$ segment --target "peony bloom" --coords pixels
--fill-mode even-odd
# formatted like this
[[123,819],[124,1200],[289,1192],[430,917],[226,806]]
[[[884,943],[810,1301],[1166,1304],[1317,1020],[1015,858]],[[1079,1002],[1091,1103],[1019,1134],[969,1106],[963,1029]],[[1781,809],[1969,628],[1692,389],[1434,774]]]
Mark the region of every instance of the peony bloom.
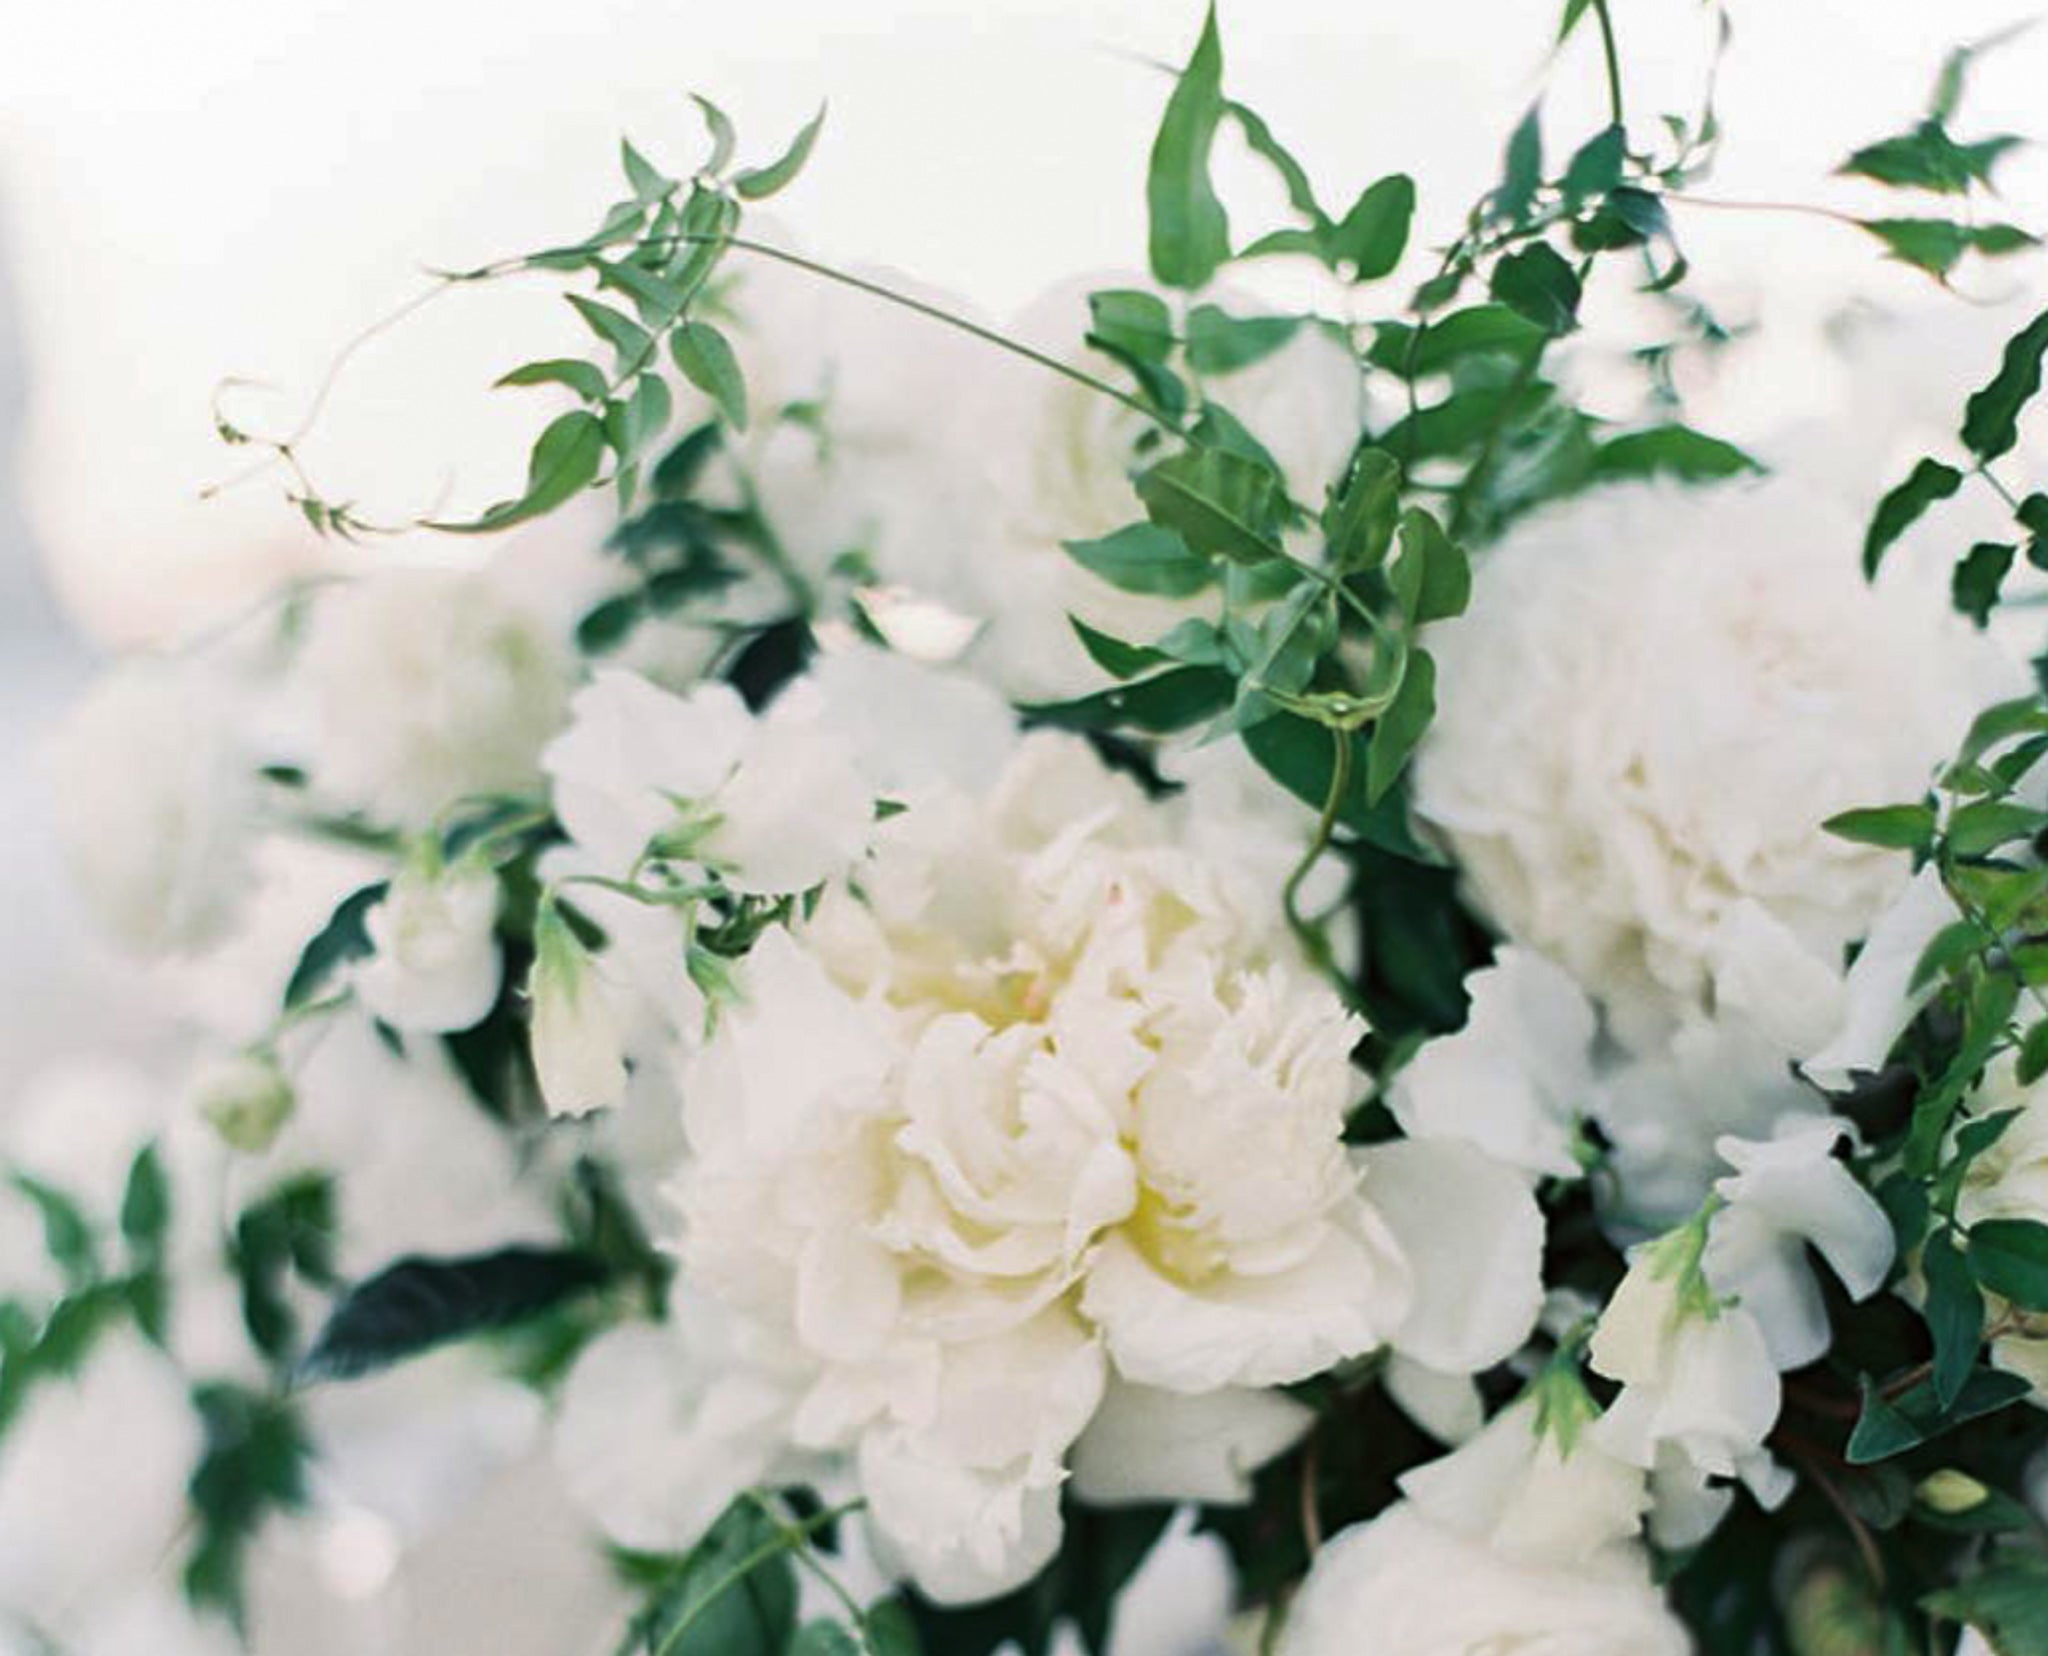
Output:
[[[1102,1499],[1229,1498],[1301,1429],[1301,1410],[1266,1390],[1407,1337],[1442,1367],[1483,1366],[1515,1350],[1535,1319],[1541,1220],[1522,1178],[1462,1142],[1399,1144],[1356,1155],[1341,1137],[1360,1085],[1349,1059],[1361,1026],[1299,961],[1269,885],[1254,871],[1190,848],[1183,801],[1152,802],[1075,738],[1046,733],[968,745],[926,735],[933,763],[874,791],[903,807],[873,824],[855,876],[827,883],[803,924],[767,932],[734,971],[736,996],[679,1072],[689,1154],[673,1189],[683,1281],[716,1308],[752,1398],[781,1394],[779,1449],[851,1467],[868,1502],[878,1554],[939,1599],[985,1598],[1028,1579],[1059,1545],[1059,1495],[1070,1464]],[[691,1464],[719,1465],[728,1490],[761,1475],[759,1457],[716,1454],[719,1408],[677,1378]],[[976,723],[947,711],[946,676],[924,673],[932,732]],[[1457,1300],[1446,1316],[1418,1314],[1418,1280]]]
[[252,877],[250,848],[257,798],[253,761],[243,752],[237,736],[238,709],[224,686],[200,668],[174,661],[138,660],[111,671],[68,713],[48,754],[56,825],[78,889],[90,911],[121,943],[154,955],[197,949],[221,940],[233,925]]
[[447,869],[425,867],[416,859],[394,876],[386,896],[367,914],[366,929],[374,954],[354,973],[354,986],[370,1013],[395,1028],[408,1031],[449,1032],[470,1028],[483,1019],[497,999],[503,968],[495,934],[499,888],[494,871],[482,861],[461,861]]
[[309,770],[318,789],[378,820],[407,828],[426,828],[446,808],[470,796],[530,790],[538,779],[539,751],[564,720],[570,681],[568,652],[552,630],[510,602],[488,574],[394,567],[321,594],[298,670],[308,693],[311,719]]
[[1649,486],[1608,491],[1538,518],[1480,561],[1469,614],[1434,630],[1441,703],[1415,777],[1420,809],[1447,834],[1479,900],[1512,938],[1556,960],[1601,1004],[1620,1042],[1642,1052],[1701,1018],[1741,1019],[1781,1055],[1812,1053],[1842,1025],[1842,955],[1906,885],[1905,859],[1818,832],[1820,822],[1846,808],[1918,795],[1977,709],[1995,697],[2014,669],[1929,595],[1892,581],[1868,588],[1854,565],[1859,526],[1785,483],[1685,497]]
[[1518,1656],[1689,1656],[1690,1638],[1651,1582],[1648,1554],[1628,1542],[1611,1545],[1578,1562],[1521,1562],[1436,1521],[1411,1500],[1337,1535],[1319,1553],[1287,1617],[1278,1649],[1285,1656]]

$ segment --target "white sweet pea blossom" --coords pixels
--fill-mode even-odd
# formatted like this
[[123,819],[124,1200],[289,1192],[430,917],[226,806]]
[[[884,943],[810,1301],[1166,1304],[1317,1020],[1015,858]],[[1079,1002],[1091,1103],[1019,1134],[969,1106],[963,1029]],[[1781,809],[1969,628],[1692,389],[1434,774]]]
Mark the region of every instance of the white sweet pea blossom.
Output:
[[1789,1122],[1770,1140],[1721,1139],[1717,1152],[1735,1172],[1715,1184],[1725,1206],[1711,1219],[1702,1269],[1715,1291],[1736,1301],[1760,1326],[1773,1363],[1782,1372],[1802,1367],[1823,1355],[1831,1338],[1824,1303],[1806,1255],[1809,1246],[1821,1253],[1854,1301],[1866,1300],[1883,1286],[1895,1255],[1894,1231],[1882,1208],[1832,1153],[1850,1129],[1839,1120]]
[[872,815],[872,794],[825,722],[825,700],[814,685],[801,683],[784,692],[758,720],[731,687],[712,682],[679,696],[624,670],[606,670],[575,696],[571,724],[543,755],[558,814],[573,841],[601,867],[623,875],[657,838],[670,842],[679,854],[718,868],[737,891],[775,893],[804,890],[844,868],[859,851]]
[[252,827],[258,804],[253,759],[241,748],[240,709],[216,674],[195,664],[142,658],[110,671],[67,713],[46,754],[54,820],[78,891],[93,916],[121,943],[143,954],[192,951],[220,940],[234,923],[254,876],[251,860]]
[[1639,1546],[1619,1542],[1575,1563],[1521,1562],[1434,1520],[1410,1500],[1335,1536],[1319,1553],[1288,1615],[1279,1645],[1280,1656],[1487,1656],[1690,1656],[1692,1641],[1651,1580],[1648,1554]]
[[1594,1332],[1589,1350],[1591,1367],[1624,1388],[1591,1433],[1606,1452],[1647,1472],[1674,1456],[1699,1477],[1742,1478],[1763,1505],[1773,1507],[1789,1493],[1791,1481],[1763,1447],[1780,1408],[1780,1383],[1761,1326],[1745,1309],[1721,1302],[1700,1270],[1707,1223],[1704,1216],[1639,1249]]
[[627,1073],[618,1016],[599,979],[600,968],[550,899],[544,899],[537,913],[534,934],[535,959],[527,984],[531,1005],[530,1050],[543,1098],[554,1115],[582,1115],[618,1104],[626,1091]]
[[1786,481],[1685,495],[1651,486],[1606,490],[1531,520],[1477,566],[1470,612],[1433,630],[1441,704],[1416,768],[1417,804],[1448,836],[1476,897],[1511,937],[1557,961],[1603,1006],[1612,1033],[1636,1051],[1654,1051],[1677,1028],[1705,1017],[1745,1020],[1782,1056],[1815,1052],[1842,1027],[1844,951],[1904,889],[1909,871],[1898,855],[1820,834],[1816,825],[1844,808],[1917,795],[1975,712],[2012,680],[2014,668],[1931,595],[1895,578],[1871,587],[1854,565],[1860,525]]
[[1912,976],[1923,952],[1936,935],[1959,916],[1942,883],[1939,869],[1931,865],[1915,875],[1895,903],[1880,915],[1845,978],[1846,1005],[1842,1023],[1826,1046],[1805,1059],[1800,1067],[1817,1085],[1834,1090],[1848,1088],[1856,1074],[1879,1071],[1896,1040],[1939,987],[1938,975],[1915,989]]
[[1493,964],[1466,980],[1472,1003],[1465,1027],[1454,1034],[1428,1042],[1398,1074],[1389,1100],[1402,1129],[1414,1137],[1461,1137],[1528,1175],[1571,1178],[1583,1172],[1575,1151],[1577,1122],[1592,1111],[1597,1087],[1592,1055],[1597,1028],[1596,1014],[1577,984],[1563,970],[1526,947],[1503,947]]
[[[684,1278],[733,1319],[735,1352],[794,1390],[783,1428],[789,1448],[840,1456],[857,1471],[881,1554],[947,1600],[989,1596],[1028,1578],[1058,1544],[1058,1492],[1075,1444],[1113,1399],[1085,1458],[1091,1484],[1129,1496],[1230,1491],[1298,1427],[1293,1406],[1246,1396],[1382,1345],[1409,1317],[1412,1270],[1375,1200],[1397,1201],[1395,1172],[1355,1165],[1340,1136],[1358,1087],[1348,1060],[1360,1026],[1297,962],[1270,887],[1185,849],[1178,806],[1151,802],[1072,737],[1026,736],[986,792],[926,784],[876,827],[856,886],[828,883],[807,924],[767,933],[735,972],[740,996],[681,1074],[689,1158],[675,1187]],[[1143,1388],[1175,1397],[1149,1438],[1126,1444],[1110,1429]],[[1218,1441],[1192,1445],[1189,1406],[1200,1404]],[[1438,1207],[1462,1212],[1464,1191],[1435,1183]]]
[[309,768],[316,788],[380,821],[423,830],[447,807],[469,796],[527,790],[537,781],[539,752],[564,721],[570,685],[569,652],[553,628],[513,601],[489,574],[425,568],[390,568],[320,593],[297,671],[309,704]]
[[442,868],[438,856],[413,856],[392,879],[386,895],[369,911],[364,925],[373,953],[353,974],[353,985],[369,1012],[400,1031],[447,1032],[468,1029],[483,1019],[496,1000],[504,969],[494,933],[499,899],[497,876],[488,863],[472,858]]

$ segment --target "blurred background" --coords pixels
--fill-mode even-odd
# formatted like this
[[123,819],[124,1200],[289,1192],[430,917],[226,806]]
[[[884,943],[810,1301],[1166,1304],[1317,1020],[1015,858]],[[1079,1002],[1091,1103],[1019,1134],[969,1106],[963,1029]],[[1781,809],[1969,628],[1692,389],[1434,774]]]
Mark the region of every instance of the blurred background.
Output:
[[[576,0],[65,0],[0,0],[0,740],[0,1109],[55,1062],[109,1049],[152,1064],[175,1034],[150,998],[88,934],[68,896],[42,801],[37,756],[43,734],[107,652],[161,642],[335,556],[285,503],[275,476],[202,500],[238,462],[216,439],[209,399],[226,376],[254,379],[237,412],[281,430],[295,423],[340,345],[422,288],[422,268],[464,266],[580,236],[614,194],[623,131],[669,171],[686,171],[702,137],[687,91],[713,96],[737,119],[744,153],[768,156],[827,98],[831,112],[812,166],[774,207],[775,233],[837,263],[890,265],[1000,318],[1063,278],[1143,263],[1143,166],[1165,87],[1156,63],[1183,59],[1200,19],[1199,0]],[[1746,440],[1859,414],[1853,438],[1824,436],[1817,452],[1865,507],[1992,366],[2002,326],[2045,286],[2030,259],[1967,273],[1956,297],[1893,265],[1855,230],[1795,215],[1692,210],[1677,222],[1699,294],[1755,333],[1694,391],[1694,422]],[[1419,179],[1418,250],[1442,242],[1497,173],[1505,134],[1547,81],[1546,120],[1562,148],[1602,124],[1605,96],[1590,28],[1553,58],[1559,0],[1437,0],[1419,7],[1332,0],[1221,0],[1228,90],[1266,115],[1333,203],[1393,169]],[[2015,22],[2017,0],[1735,0],[1718,101],[1727,139],[1707,196],[1872,209],[1882,197],[1830,175],[1850,150],[1917,119],[1946,50]],[[574,341],[551,295],[509,284],[448,297],[363,351],[326,411],[310,452],[328,491],[374,516],[438,504],[458,513],[515,492],[540,405],[485,390],[500,371]],[[1715,14],[1696,0],[1615,0],[1632,120],[1699,109]],[[1957,130],[2037,135],[2048,28],[1982,59]],[[2029,150],[2000,175],[2013,222],[2048,227],[2048,158]],[[1270,189],[1240,157],[1225,162],[1226,193],[1249,203]]]

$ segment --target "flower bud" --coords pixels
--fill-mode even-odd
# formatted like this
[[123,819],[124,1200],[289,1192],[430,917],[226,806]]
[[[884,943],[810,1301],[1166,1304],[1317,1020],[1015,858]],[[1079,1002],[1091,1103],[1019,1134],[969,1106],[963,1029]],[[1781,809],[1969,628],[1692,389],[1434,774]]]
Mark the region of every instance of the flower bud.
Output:
[[295,1108],[295,1091],[273,1055],[264,1049],[252,1049],[212,1061],[196,1081],[192,1094],[197,1110],[231,1148],[254,1155],[268,1148]]
[[1942,1516],[1957,1516],[1982,1505],[1989,1497],[1989,1489],[1978,1480],[1954,1468],[1944,1468],[1928,1476],[1915,1490],[1916,1497],[1925,1506]]
[[530,1049],[543,1098],[551,1115],[581,1115],[617,1105],[624,1093],[626,1071],[617,1019],[590,955],[549,897],[542,900],[534,926],[535,962],[527,985],[531,1004]]

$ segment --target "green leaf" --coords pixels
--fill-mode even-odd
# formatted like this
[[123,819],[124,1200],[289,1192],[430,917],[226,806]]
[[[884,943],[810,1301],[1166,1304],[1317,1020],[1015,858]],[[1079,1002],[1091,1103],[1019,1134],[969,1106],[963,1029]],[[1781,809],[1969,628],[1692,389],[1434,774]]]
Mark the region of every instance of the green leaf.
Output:
[[2016,1061],[2016,1077],[2022,1086],[2030,1086],[2048,1072],[2048,1019],[2032,1026],[2022,1041]]
[[1335,569],[1348,573],[1375,567],[1385,558],[1395,530],[1402,473],[1399,463],[1382,448],[1359,449],[1341,486],[1333,490],[1320,519],[1330,561]]
[[373,952],[366,925],[368,913],[385,898],[389,883],[381,880],[360,887],[342,900],[326,923],[305,946],[287,982],[282,1001],[284,1011],[291,1012],[317,998],[344,966]]
[[1172,659],[1157,649],[1128,642],[1101,632],[1070,614],[1067,619],[1091,659],[1113,677],[1122,680],[1166,664]]
[[[1239,124],[1249,149],[1271,166],[1281,181],[1291,206],[1320,230],[1327,227],[1328,219],[1319,204],[1305,170],[1294,156],[1275,137],[1266,122],[1248,107],[1234,101],[1226,101],[1225,110]],[[1300,232],[1308,238],[1309,246],[1298,250],[1320,255],[1320,239],[1312,232]]]
[[1949,845],[1956,855],[1968,857],[1982,856],[2016,839],[2030,838],[2044,823],[2044,813],[2032,808],[2001,800],[1978,800],[1963,806],[1952,813],[1948,826]]
[[1974,920],[1959,920],[1944,926],[1924,947],[1910,978],[1910,990],[1916,992],[1938,976],[1945,976],[1954,968],[1982,953],[1995,939]]
[[646,603],[642,592],[636,590],[603,600],[586,612],[576,627],[576,644],[581,653],[592,656],[605,654],[623,644],[646,613]]
[[1673,423],[1619,436],[1597,446],[1592,463],[1592,476],[1602,482],[1663,476],[1693,484],[1763,471],[1761,464],[1739,447],[1681,424]]
[[143,1264],[160,1258],[170,1222],[170,1191],[156,1144],[145,1145],[132,1160],[125,1183],[119,1211],[119,1227],[132,1257]]
[[297,1316],[285,1292],[292,1274],[322,1287],[333,1282],[332,1249],[335,1227],[333,1182],[325,1174],[305,1174],[284,1181],[241,1212],[230,1245],[230,1261],[240,1279],[244,1319],[256,1348],[277,1362],[288,1357],[297,1338]]
[[1392,174],[1369,185],[1324,242],[1330,256],[1353,267],[1357,282],[1382,279],[1396,268],[1407,248],[1417,196],[1413,180],[1405,174]]
[[1176,531],[1195,553],[1223,556],[1240,562],[1261,562],[1282,557],[1277,538],[1281,509],[1280,482],[1270,468],[1244,456],[1211,449],[1189,450],[1167,457],[1136,477],[1135,489],[1154,524]]
[[1149,261],[1154,278],[1171,287],[1194,290],[1206,285],[1229,256],[1228,219],[1209,175],[1210,154],[1223,111],[1221,49],[1213,2],[1207,10],[1199,40],[1169,99],[1150,154],[1147,179]]
[[1980,629],[1987,625],[1990,613],[1999,600],[2003,583],[2017,555],[2017,546],[2010,544],[1980,541],[1955,566],[1952,576],[1952,601],[1958,612],[1970,617]]
[[1492,216],[1512,224],[1519,224],[1527,217],[1542,181],[1543,167],[1539,106],[1532,105],[1511,134],[1505,153],[1502,178],[1490,200]]
[[8,1182],[37,1209],[43,1233],[44,1251],[60,1270],[68,1283],[77,1286],[93,1280],[98,1274],[98,1256],[94,1229],[78,1205],[63,1191],[25,1172],[17,1171],[9,1175]]
[[2048,1225],[2026,1219],[1986,1219],[1970,1227],[1968,1259],[1973,1275],[1981,1285],[2027,1311],[2048,1311]]
[[1064,550],[1086,569],[1120,590],[1145,595],[1176,598],[1192,596],[1214,582],[1215,568],[1209,560],[1194,553],[1176,532],[1153,523],[1135,523],[1099,539],[1063,542]]
[[1626,156],[1625,130],[1618,124],[1611,124],[1585,143],[1573,156],[1561,181],[1561,188],[1568,202],[1576,204],[1591,197],[1603,195],[1619,185]]
[[1884,244],[1892,257],[1944,280],[1967,253],[1974,252],[1986,257],[2004,256],[2036,245],[2036,240],[2026,232],[2008,224],[1968,225],[1941,219],[1917,218],[1886,218],[1857,221],[1861,227]]
[[596,266],[600,285],[625,293],[632,301],[641,323],[645,328],[657,332],[671,325],[687,304],[689,295],[683,288],[634,262],[601,263]]
[[624,172],[637,200],[644,206],[654,204],[675,187],[674,181],[665,176],[646,159],[628,139],[621,137],[621,161]]
[[2017,421],[2025,405],[2040,390],[2042,353],[2048,349],[2048,312],[2041,313],[2006,344],[1999,372],[1992,381],[1968,399],[1960,437],[1982,464],[2006,454],[2017,442]]
[[1591,0],[1566,0],[1556,38],[1558,45],[1568,39],[1591,6]]
[[1906,479],[1881,498],[1865,537],[1862,562],[1866,579],[1875,576],[1889,547],[1935,502],[1951,497],[1959,490],[1963,476],[1958,470],[1931,458],[1921,458]]
[[1102,730],[1125,727],[1161,734],[1192,727],[1229,706],[1237,684],[1230,673],[1209,667],[1177,667],[1159,675],[1069,701],[1026,706],[1021,710],[1030,722],[1077,730]]
[[1377,324],[1367,359],[1374,365],[1406,379],[1444,371],[1467,356],[1490,354],[1524,357],[1543,337],[1543,331],[1505,305],[1489,304],[1463,308],[1432,322],[1420,331],[1401,321]]
[[799,131],[779,158],[764,166],[740,171],[733,179],[733,190],[746,201],[759,201],[778,193],[798,176],[813,150],[826,116],[826,107],[821,104],[820,109]]
[[2048,1656],[2048,1559],[2036,1552],[2012,1551],[1994,1556],[1985,1567],[1957,1585],[1929,1595],[1920,1602],[1926,1613],[1970,1626],[1982,1634],[1996,1656]]
[[2048,711],[2035,696],[2029,695],[1995,704],[1977,716],[1966,735],[1958,754],[1959,764],[1972,764],[2003,743],[2018,736],[2048,733]]
[[[1120,289],[1091,292],[1088,297],[1091,321],[1088,341],[1133,364],[1164,365],[1177,342],[1169,307],[1158,295],[1141,290]],[[1193,329],[1191,320],[1191,360]]]
[[701,95],[693,93],[689,95],[704,117],[712,143],[711,152],[703,164],[702,171],[715,176],[721,173],[732,157],[736,146],[737,136],[732,121],[720,107]]
[[606,376],[593,364],[575,359],[551,359],[527,364],[508,373],[495,382],[496,387],[527,386],[552,383],[567,386],[586,402],[597,403],[604,400],[609,388]]
[[444,1344],[529,1319],[603,1283],[609,1274],[602,1263],[582,1253],[515,1245],[492,1253],[456,1258],[404,1258],[353,1287],[337,1302],[298,1371],[303,1380],[355,1378]]
[[1495,262],[1489,287],[1493,297],[1530,321],[1547,335],[1556,336],[1571,332],[1577,325],[1577,309],[1581,296],[1581,283],[1572,266],[1544,242],[1536,242]]
[[1921,122],[1911,133],[1879,141],[1856,151],[1839,169],[1843,174],[1868,178],[1888,186],[1962,195],[1974,185],[1990,185],[1993,166],[2023,141],[2007,134],[1967,144],[1956,144],[1938,118]]
[[826,1619],[815,1619],[800,1626],[788,1647],[788,1656],[863,1656],[863,1646],[843,1624]]
[[671,331],[668,344],[677,367],[691,383],[710,397],[724,419],[736,430],[745,430],[748,416],[745,378],[733,350],[721,332],[711,324],[692,320]]
[[1186,354],[1189,367],[1201,375],[1225,375],[1255,363],[1284,346],[1300,328],[1301,318],[1284,316],[1234,317],[1213,304],[1196,305],[1188,316]]
[[1968,1377],[1948,1409],[1939,1407],[1931,1377],[1887,1399],[1866,1377],[1862,1412],[1849,1440],[1844,1456],[1851,1465],[1868,1465],[1905,1452],[1968,1421],[1996,1412],[2031,1394],[2032,1386],[2022,1377],[1999,1370],[1978,1368]]
[[186,1594],[196,1607],[221,1611],[240,1629],[243,1613],[242,1573],[246,1550],[273,1514],[302,1507],[307,1495],[306,1469],[311,1457],[311,1442],[290,1398],[217,1381],[199,1386],[192,1395],[204,1429],[204,1451],[188,1485],[197,1536],[182,1577]]
[[652,339],[646,329],[614,308],[579,294],[565,295],[568,302],[596,335],[615,350],[622,371],[644,366],[652,355]]
[[581,410],[559,415],[540,435],[530,455],[526,491],[519,499],[494,504],[476,520],[460,523],[438,522],[429,526],[448,533],[480,533],[497,531],[548,513],[596,480],[608,443],[605,422],[595,415]]
[[1413,600],[1403,600],[1410,621],[1417,626],[1462,615],[1469,600],[1471,581],[1470,563],[1463,549],[1450,539],[1433,516],[1420,508],[1410,508],[1401,518],[1395,580],[1397,591],[1413,591]]
[[1977,1360],[1984,1323],[1984,1299],[1960,1250],[1956,1247],[1948,1230],[1938,1230],[1927,1237],[1920,1265],[1928,1288],[1923,1314],[1934,1342],[1933,1390],[1937,1406],[1944,1411],[1953,1406]]
[[[1319,811],[1328,799],[1334,773],[1335,736],[1328,728],[1293,713],[1282,713],[1263,721],[1242,734],[1245,748],[1267,773],[1308,806]],[[1347,791],[1340,805],[1338,823],[1364,841],[1411,862],[1427,861],[1430,854],[1414,839],[1408,828],[1405,806],[1398,794],[1390,794],[1375,802],[1368,797],[1366,786],[1366,736],[1355,732],[1341,737],[1354,747]]]
[[1377,804],[1398,778],[1435,713],[1435,673],[1433,660],[1425,649],[1411,649],[1396,700],[1374,724],[1368,748],[1367,798]]
[[634,1621],[626,1649],[650,1656],[783,1656],[796,1627],[798,1599],[794,1568],[786,1546],[778,1547],[779,1533],[766,1515],[743,1497],[727,1509],[703,1540],[677,1566],[651,1602]]
[[1924,802],[1854,809],[1837,814],[1821,823],[1823,831],[1843,840],[1879,847],[1923,852],[1931,847],[1937,819],[1933,806]]

